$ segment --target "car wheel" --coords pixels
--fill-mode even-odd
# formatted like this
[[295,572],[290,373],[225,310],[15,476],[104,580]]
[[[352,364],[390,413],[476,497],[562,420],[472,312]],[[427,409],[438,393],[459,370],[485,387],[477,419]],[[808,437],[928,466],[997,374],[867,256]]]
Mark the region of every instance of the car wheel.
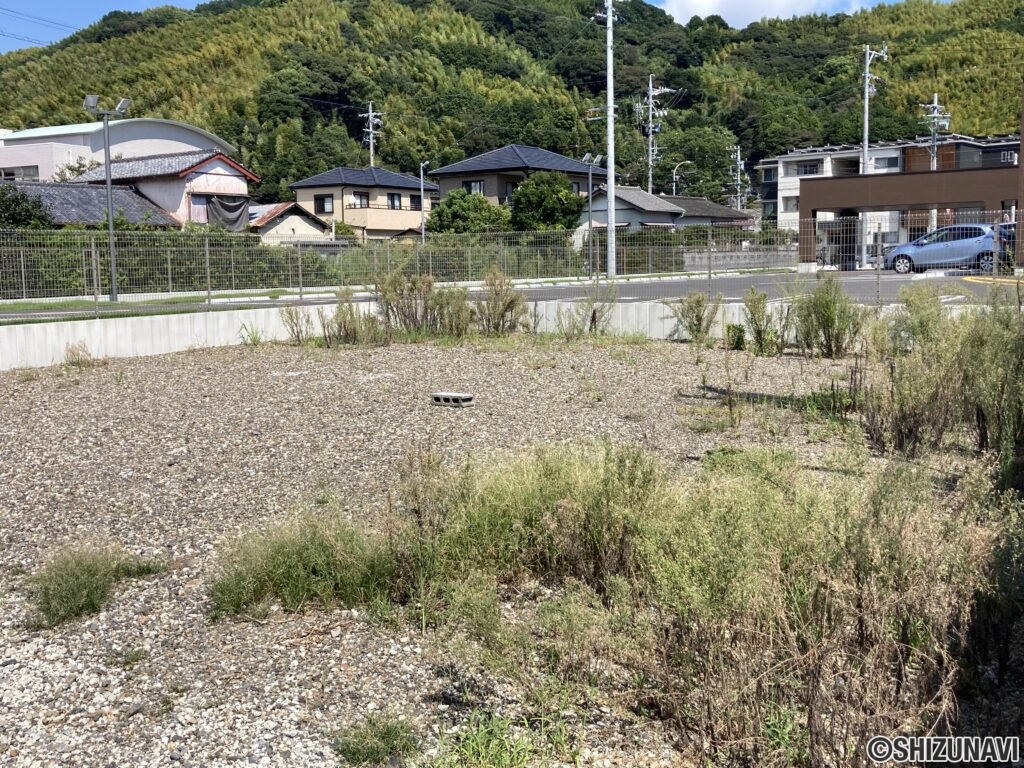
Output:
[[983,273],[992,273],[994,264],[994,254],[991,252],[983,252],[977,256],[977,268]]
[[893,270],[899,274],[909,274],[911,271],[913,266],[910,258],[905,255],[897,255],[893,261]]

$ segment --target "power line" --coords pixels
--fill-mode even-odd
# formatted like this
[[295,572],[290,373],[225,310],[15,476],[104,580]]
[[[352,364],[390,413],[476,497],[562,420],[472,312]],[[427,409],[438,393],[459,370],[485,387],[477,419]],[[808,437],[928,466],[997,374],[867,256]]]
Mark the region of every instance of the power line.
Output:
[[37,45],[47,46],[52,45],[52,41],[45,41],[33,38],[10,33],[4,31],[0,31],[0,36],[22,41]]
[[78,31],[79,28],[57,21],[27,14],[16,10],[0,6],[0,15],[3,15],[44,26],[71,31]]

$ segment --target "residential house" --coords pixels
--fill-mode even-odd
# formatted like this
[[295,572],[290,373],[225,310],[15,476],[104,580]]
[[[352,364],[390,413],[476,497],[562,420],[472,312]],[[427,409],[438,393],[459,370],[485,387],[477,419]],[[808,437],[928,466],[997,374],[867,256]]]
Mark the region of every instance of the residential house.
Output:
[[[49,181],[62,166],[82,161],[104,162],[104,137],[102,120],[88,123],[41,127],[15,131],[0,131],[0,178],[30,181]],[[198,127],[171,120],[151,118],[130,118],[109,121],[110,157],[130,158],[202,150],[216,150],[228,155],[235,155],[238,150],[222,139]]]
[[[219,150],[208,149],[111,160],[111,177],[115,183],[132,185],[145,197],[167,212],[180,223],[216,224],[233,231],[242,231],[248,227],[249,182],[258,182],[259,178],[249,170]],[[106,176],[104,167],[98,167],[76,178],[75,183],[104,184]]]
[[747,212],[737,210],[701,197],[685,196],[661,195],[662,199],[684,210],[684,215],[677,220],[676,227],[702,225],[720,227],[753,227],[754,221]]
[[[108,221],[106,189],[102,187],[72,183],[15,181],[18,190],[30,197],[40,201],[57,227],[75,226],[106,227]],[[117,218],[133,225],[142,225],[157,228],[175,228],[179,225],[176,220],[130,187],[115,185],[112,189],[113,210]]]
[[[686,213],[682,208],[670,202],[664,197],[651,194],[638,187],[630,186],[617,186],[615,192],[615,209],[616,230],[635,231],[647,228],[677,228]],[[595,189],[589,205],[580,216],[579,230],[585,230],[592,219],[594,229],[607,229],[608,200],[605,185]]]
[[361,239],[384,239],[406,234],[411,230],[419,232],[422,221],[429,213],[438,190],[437,185],[425,181],[421,192],[420,178],[377,167],[361,168],[339,167],[288,185],[295,192],[297,204],[308,212],[325,220],[343,223],[353,228]]
[[459,188],[468,192],[481,194],[494,204],[508,203],[515,188],[530,175],[539,172],[559,172],[566,175],[574,190],[584,196],[589,193],[588,186],[591,175],[595,185],[606,179],[607,170],[537,147],[513,144],[430,171],[429,175],[438,181],[442,197]]
[[282,242],[324,237],[332,234],[331,224],[310,213],[294,202],[259,204],[250,204],[248,211],[249,219],[249,230],[261,236],[261,238],[271,242]]

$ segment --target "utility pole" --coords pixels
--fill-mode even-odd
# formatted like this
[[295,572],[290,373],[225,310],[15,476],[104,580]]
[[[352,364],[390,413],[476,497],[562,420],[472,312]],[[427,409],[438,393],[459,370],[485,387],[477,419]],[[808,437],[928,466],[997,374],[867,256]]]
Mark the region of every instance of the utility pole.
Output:
[[382,124],[381,118],[384,113],[374,112],[373,103],[369,102],[368,113],[361,113],[360,116],[367,119],[367,128],[363,130],[367,137],[370,155],[370,168],[374,167],[375,161],[375,142],[376,136]]
[[735,206],[737,210],[742,210],[744,186],[743,181],[743,164],[740,147],[737,144],[729,148],[734,154],[734,163]]
[[[868,44],[864,46],[865,57],[863,79],[863,136],[860,174],[864,175],[869,173],[869,160],[868,156],[869,136],[869,106],[870,96],[873,90],[872,82],[878,78],[870,74],[870,66],[877,57],[888,62],[888,51],[887,44],[883,44],[882,51],[873,51]],[[865,232],[861,246],[861,265],[867,267],[867,238]]]
[[[1015,233],[1020,233],[1022,229],[1021,223],[1024,218],[1024,79],[1022,79],[1021,112],[1020,132],[1021,142],[1018,154],[1018,182],[1016,206],[1014,211]],[[1014,274],[1019,276],[1021,267],[1024,267],[1024,246],[1019,235],[1015,235]]]
[[[930,156],[930,171],[937,171],[938,145],[937,137],[940,130],[949,131],[951,115],[944,111],[944,106],[938,103],[938,94],[934,92],[932,103],[918,105],[925,111],[924,118],[921,123],[929,127],[931,139],[929,150]],[[937,208],[933,205],[929,210],[929,231],[936,229],[937,225]]]
[[658,149],[654,135],[661,132],[661,124],[654,122],[655,117],[663,117],[668,110],[656,110],[655,96],[672,91],[668,88],[661,88],[655,89],[653,82],[654,75],[650,74],[647,98],[647,120],[643,127],[647,140],[647,155],[648,173],[647,190],[649,194],[653,194],[653,171],[655,162],[657,158]]
[[607,159],[606,200],[607,210],[606,214],[607,230],[607,275],[610,279],[616,275],[615,182],[615,111],[614,88],[614,0],[605,0],[606,28],[606,59]]

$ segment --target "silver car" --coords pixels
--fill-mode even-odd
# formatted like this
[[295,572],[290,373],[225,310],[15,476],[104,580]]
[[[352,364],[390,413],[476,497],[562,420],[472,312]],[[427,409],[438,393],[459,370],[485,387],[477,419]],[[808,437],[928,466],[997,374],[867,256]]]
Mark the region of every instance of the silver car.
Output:
[[978,269],[984,272],[992,272],[995,250],[993,226],[981,224],[957,224],[936,229],[909,243],[893,247],[885,255],[885,269],[891,268],[901,274],[924,270],[931,267],[948,268]]

